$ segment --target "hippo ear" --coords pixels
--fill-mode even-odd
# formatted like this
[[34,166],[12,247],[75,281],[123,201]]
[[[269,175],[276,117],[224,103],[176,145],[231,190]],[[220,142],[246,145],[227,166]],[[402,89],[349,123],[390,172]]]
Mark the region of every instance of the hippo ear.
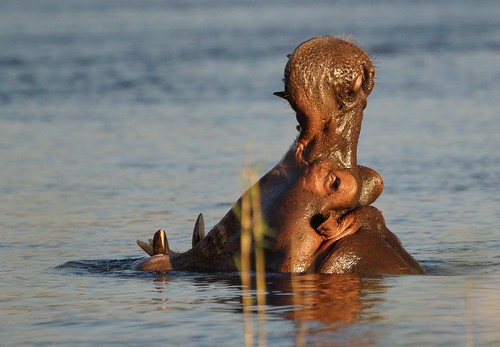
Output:
[[317,232],[321,235],[327,240],[335,241],[339,240],[344,237],[354,234],[358,229],[359,231],[360,226],[356,218],[356,213],[352,212],[339,217],[339,216],[334,213],[330,213],[326,220],[322,223],[316,228]]
[[280,92],[275,92],[273,93],[274,95],[284,99],[287,100],[288,100],[288,94],[284,91],[278,91]]
[[363,76],[359,75],[355,80],[353,80],[351,85],[350,92],[353,93],[357,93],[361,87],[362,85],[363,80]]
[[144,242],[140,240],[136,240],[137,245],[147,253],[148,255],[153,256],[154,254],[152,245],[149,243]]

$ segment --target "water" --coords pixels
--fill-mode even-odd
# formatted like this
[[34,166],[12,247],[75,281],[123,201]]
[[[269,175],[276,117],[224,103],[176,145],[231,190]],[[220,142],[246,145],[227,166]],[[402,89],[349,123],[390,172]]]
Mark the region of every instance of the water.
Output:
[[[370,346],[491,346],[499,343],[500,288],[500,189],[499,120],[500,7],[496,1],[427,1],[394,3],[390,1],[333,2],[177,1],[5,1],[0,2],[0,255],[2,263],[0,306],[0,340],[2,345],[76,346],[99,345],[244,345],[245,332],[264,336],[269,346],[309,345]],[[238,274],[136,273],[128,265],[142,255],[134,240],[148,238],[159,227],[167,228],[174,249],[187,250],[196,215],[203,211],[207,227],[217,223],[241,193],[241,172],[244,165],[258,163],[262,172],[275,165],[296,136],[294,115],[286,104],[271,95],[280,89],[286,54],[306,38],[326,34],[351,34],[368,48],[377,66],[376,86],[368,102],[359,149],[359,162],[380,171],[387,187],[375,205],[383,211],[388,225],[429,272],[428,276],[388,276],[372,277],[269,275],[264,327],[258,327],[257,305],[251,315],[252,331],[244,314]]]

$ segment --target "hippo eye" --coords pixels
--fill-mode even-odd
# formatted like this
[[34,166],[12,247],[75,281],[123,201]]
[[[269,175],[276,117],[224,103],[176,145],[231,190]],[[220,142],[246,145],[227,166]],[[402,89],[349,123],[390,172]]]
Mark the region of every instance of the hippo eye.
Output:
[[339,188],[340,184],[340,179],[339,177],[335,177],[335,180],[332,182],[330,186],[332,190],[336,191]]

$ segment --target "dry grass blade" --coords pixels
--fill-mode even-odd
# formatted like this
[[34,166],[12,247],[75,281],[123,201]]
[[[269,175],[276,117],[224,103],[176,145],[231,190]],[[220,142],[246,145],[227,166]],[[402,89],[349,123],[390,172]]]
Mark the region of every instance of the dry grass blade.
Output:
[[[245,346],[251,346],[253,342],[252,309],[253,297],[251,291],[252,280],[251,275],[252,268],[255,268],[256,276],[256,295],[258,318],[258,346],[266,346],[266,332],[265,328],[266,318],[266,290],[265,267],[264,233],[267,231],[262,217],[260,201],[260,192],[258,184],[255,184],[248,189],[246,194],[243,195],[241,203],[241,253],[240,266],[242,285],[243,308],[245,324]],[[255,169],[251,169],[247,167],[244,172],[244,185],[248,186],[257,181],[258,177]],[[252,252],[255,256],[255,265],[252,264]]]

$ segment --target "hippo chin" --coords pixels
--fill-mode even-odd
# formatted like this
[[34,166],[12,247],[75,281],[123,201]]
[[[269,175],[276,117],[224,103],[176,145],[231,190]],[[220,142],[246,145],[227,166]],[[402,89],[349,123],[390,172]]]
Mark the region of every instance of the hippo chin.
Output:
[[[151,257],[135,262],[134,268],[140,270],[162,271],[175,270],[204,271],[237,271],[236,259],[241,255],[242,218],[259,214],[265,227],[264,237],[266,270],[272,272],[297,272],[387,274],[419,274],[425,272],[414,258],[406,252],[395,235],[388,230],[380,211],[370,206],[383,191],[382,177],[374,170],[357,164],[357,146],[364,109],[367,103],[367,98],[374,86],[374,67],[368,56],[350,40],[329,36],[324,36],[307,41],[298,46],[290,56],[284,72],[284,91],[274,94],[287,100],[296,113],[299,135],[281,161],[243,194],[221,221],[205,236],[203,218],[198,218],[193,234],[193,248],[180,254],[170,250],[165,231],[159,230],[150,243],[137,242]],[[245,202],[254,195],[258,191],[258,208],[246,208]]]

